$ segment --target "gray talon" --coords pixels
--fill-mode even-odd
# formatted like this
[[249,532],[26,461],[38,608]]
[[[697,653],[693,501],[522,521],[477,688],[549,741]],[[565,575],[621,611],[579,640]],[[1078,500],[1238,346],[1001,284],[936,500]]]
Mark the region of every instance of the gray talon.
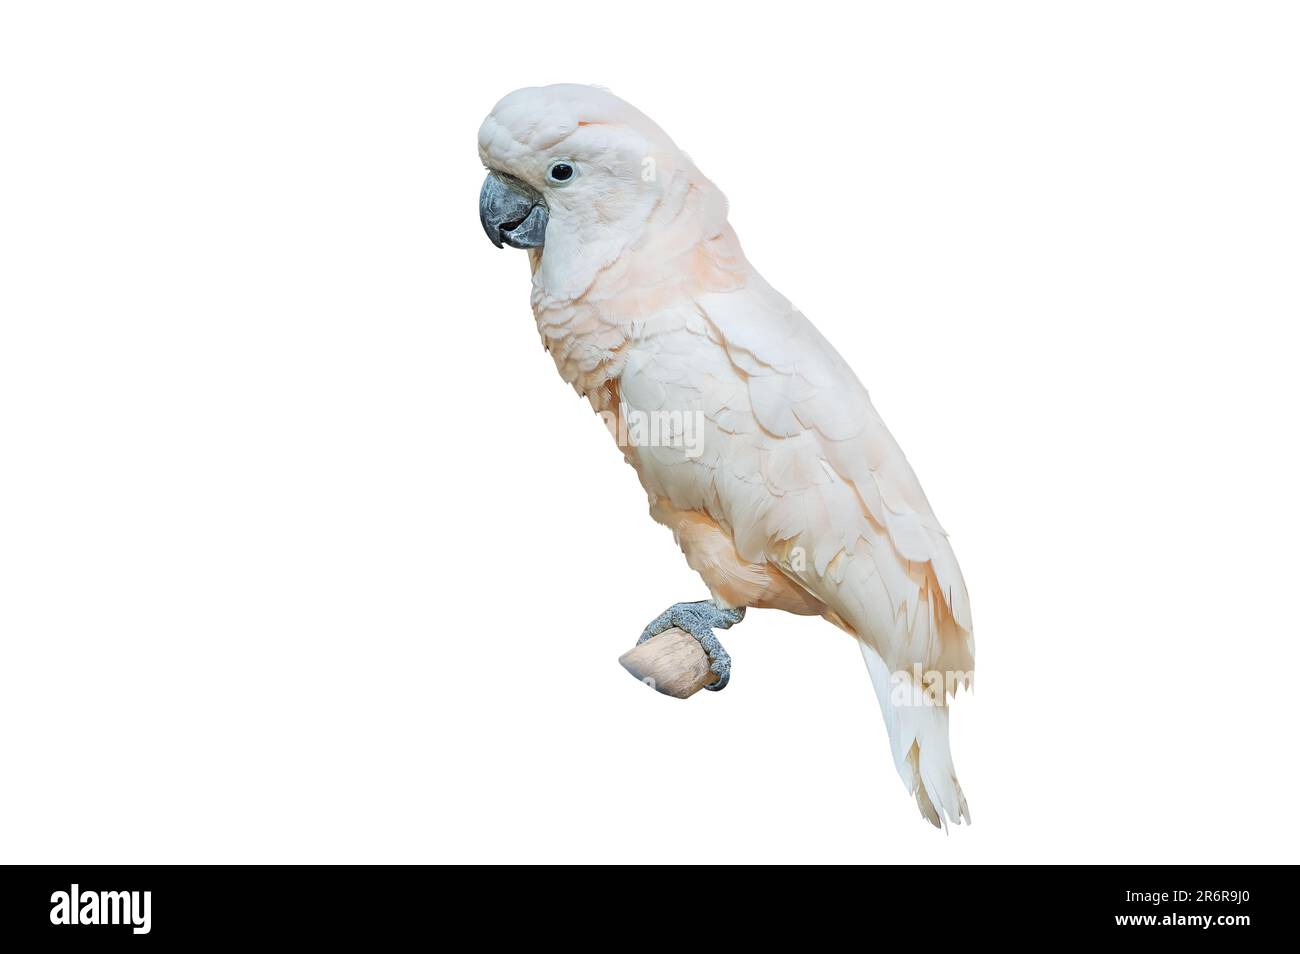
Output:
[[716,682],[705,687],[712,691],[719,691],[728,684],[731,670],[731,658],[713,632],[714,628],[727,629],[744,618],[746,608],[725,609],[708,600],[676,604],[652,621],[645,629],[638,640],[638,645],[671,628],[676,627],[694,636],[710,660],[710,669],[719,677]]

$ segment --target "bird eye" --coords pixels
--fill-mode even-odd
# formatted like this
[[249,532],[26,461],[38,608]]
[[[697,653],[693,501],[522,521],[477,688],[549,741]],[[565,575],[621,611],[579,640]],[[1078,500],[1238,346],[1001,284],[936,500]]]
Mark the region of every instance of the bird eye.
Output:
[[570,161],[561,159],[553,162],[548,169],[547,178],[551,183],[561,185],[571,181],[577,174],[576,168]]

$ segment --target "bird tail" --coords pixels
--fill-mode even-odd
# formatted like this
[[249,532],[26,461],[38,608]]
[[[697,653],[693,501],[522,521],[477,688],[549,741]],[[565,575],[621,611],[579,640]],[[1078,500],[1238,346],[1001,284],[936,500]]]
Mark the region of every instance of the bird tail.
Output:
[[[937,828],[950,820],[953,824],[971,823],[970,812],[955,773],[949,748],[948,711],[942,689],[935,704],[926,704],[917,699],[898,700],[893,697],[898,687],[882,657],[860,640],[859,645],[870,675],[884,718],[896,767],[908,792],[914,795],[921,814]],[[903,688],[903,694],[908,694],[912,686],[910,678]]]

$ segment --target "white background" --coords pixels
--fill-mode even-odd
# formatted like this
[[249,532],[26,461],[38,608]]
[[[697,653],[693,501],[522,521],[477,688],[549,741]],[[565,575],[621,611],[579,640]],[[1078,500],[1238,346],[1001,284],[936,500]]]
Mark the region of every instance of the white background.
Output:
[[[1300,248],[1297,19],[1285,4],[619,4],[566,1],[522,4],[5,4],[0,22],[0,860],[8,862],[479,861],[1191,862],[1296,861],[1296,365]],[[532,327],[524,253],[492,249],[478,225],[476,128],[497,99],[515,87],[561,81],[605,84],[658,120],[731,199],[732,220],[755,266],[812,318],[855,367],[917,470],[960,555],[975,606],[980,682],[953,710],[954,756],[976,823],[945,835],[925,826],[897,778],[858,650],[825,622],[757,611],[724,639],[736,662],[732,686],[680,703],[637,686],[615,660],[669,603],[705,596],[596,418],[559,380]]]

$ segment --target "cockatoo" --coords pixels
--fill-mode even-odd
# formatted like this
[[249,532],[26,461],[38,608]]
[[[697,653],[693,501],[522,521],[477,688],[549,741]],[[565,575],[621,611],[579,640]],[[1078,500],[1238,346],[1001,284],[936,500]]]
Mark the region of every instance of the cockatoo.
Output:
[[674,605],[647,626],[642,641],[676,625],[699,640],[723,689],[732,662],[714,632],[739,622],[749,607],[823,616],[856,639],[880,704],[897,770],[924,817],[934,824],[971,820],[949,751],[948,698],[973,672],[973,632],[968,595],[958,563],[915,475],[851,368],[816,328],[750,266],[728,221],[726,199],[657,124],[604,88],[557,85],[514,91],[495,105],[478,132],[479,154],[488,172],[480,194],[480,222],[494,245],[527,249],[532,271],[531,303],[538,330],[561,376],[609,420],[669,421],[656,439],[618,441],[648,495],[651,517],[671,530],[689,565],[703,578],[711,599]]

